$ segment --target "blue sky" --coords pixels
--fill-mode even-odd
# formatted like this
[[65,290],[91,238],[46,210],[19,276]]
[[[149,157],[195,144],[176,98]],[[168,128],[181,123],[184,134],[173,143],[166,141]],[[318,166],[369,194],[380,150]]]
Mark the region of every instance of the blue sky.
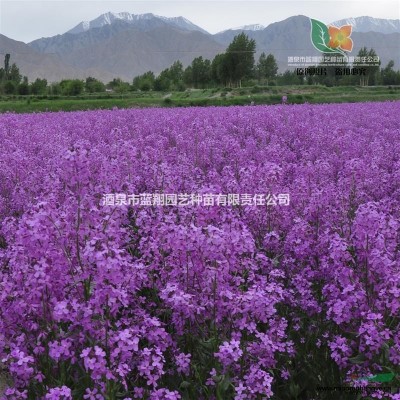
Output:
[[248,1],[240,0],[174,0],[148,0],[144,1],[128,0],[124,1],[118,0],[87,0],[83,1],[65,0],[49,0],[45,1],[31,0],[0,0],[0,33],[17,40],[28,42],[41,37],[51,36],[65,32],[84,20],[90,20],[108,11],[117,12],[125,11],[136,14],[140,14],[149,12],[169,17],[178,16],[183,16],[210,32],[215,33],[228,28],[249,24],[259,23],[265,25],[282,20],[291,16],[302,14],[328,23],[344,18],[362,16],[370,16],[378,18],[400,18],[400,1],[337,0],[333,1],[307,0],[252,0]]

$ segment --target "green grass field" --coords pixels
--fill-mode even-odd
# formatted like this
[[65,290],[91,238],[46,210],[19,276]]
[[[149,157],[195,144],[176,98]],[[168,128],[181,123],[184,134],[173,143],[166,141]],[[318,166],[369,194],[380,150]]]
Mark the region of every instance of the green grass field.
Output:
[[170,92],[166,93],[154,92],[132,92],[124,94],[108,94],[84,95],[73,97],[51,96],[6,96],[0,97],[0,112],[15,112],[20,113],[53,111],[70,111],[96,109],[151,107],[179,107],[202,106],[220,106],[262,104],[280,104],[283,96],[287,96],[287,104],[316,103],[330,103],[400,100],[400,87],[389,87],[385,86],[367,87],[344,86],[340,87],[311,86],[303,85],[301,86],[281,86],[261,87],[257,86],[244,88],[226,89],[192,89],[181,92]]

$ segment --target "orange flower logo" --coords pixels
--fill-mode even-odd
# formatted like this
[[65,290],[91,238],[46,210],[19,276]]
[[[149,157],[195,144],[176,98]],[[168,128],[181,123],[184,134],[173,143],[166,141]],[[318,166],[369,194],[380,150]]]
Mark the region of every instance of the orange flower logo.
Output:
[[333,26],[329,26],[328,28],[330,39],[328,46],[332,48],[340,48],[346,51],[351,52],[353,47],[353,42],[350,36],[352,32],[352,25],[345,25],[339,28]]
[[346,56],[346,52],[351,52],[353,48],[353,42],[350,36],[352,32],[352,25],[345,25],[340,27],[330,26],[329,27],[320,21],[314,19],[310,19],[311,25],[311,30],[310,35],[313,46],[322,53],[341,54],[342,56]]

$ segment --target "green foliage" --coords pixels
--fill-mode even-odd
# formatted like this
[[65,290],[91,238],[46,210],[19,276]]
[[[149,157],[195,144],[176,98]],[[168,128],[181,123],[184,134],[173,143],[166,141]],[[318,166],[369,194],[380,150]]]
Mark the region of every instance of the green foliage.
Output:
[[178,85],[178,83],[183,81],[183,66],[181,62],[176,60],[168,70],[167,74],[169,79],[173,85]]
[[259,80],[261,80],[266,79],[267,83],[268,84],[270,80],[276,77],[278,70],[278,66],[275,58],[272,54],[268,54],[268,56],[263,52],[260,56],[256,69]]
[[11,55],[7,53],[4,60],[4,68],[0,68],[0,92],[8,95],[15,94],[19,93],[18,87],[21,82],[22,78],[19,69],[15,63],[13,63],[10,68],[10,63]]
[[3,89],[5,94],[9,95],[12,94],[16,94],[17,92],[17,84],[14,82],[10,80],[7,80],[4,84],[4,85]]
[[170,68],[163,70],[158,77],[154,80],[154,90],[159,91],[166,91],[171,90],[184,91],[186,87],[184,81],[184,72],[182,63],[179,61],[177,61],[172,64]]
[[5,57],[4,64],[4,68],[6,79],[8,79],[9,70],[9,66],[10,58],[11,57],[10,54],[6,54]]
[[76,96],[82,93],[84,88],[84,82],[80,80],[76,79],[72,79],[74,80],[62,80],[60,83],[61,90],[62,94],[69,96]]
[[[206,87],[209,82],[210,84],[211,78],[211,63],[209,59],[205,59],[201,56],[194,59],[189,70],[189,66],[185,71],[186,75],[184,73],[184,80],[185,78],[196,88],[202,88]],[[190,76],[185,76],[190,74]]]
[[394,68],[394,61],[392,60],[391,59],[385,68],[381,70],[381,80],[383,84],[388,85],[400,85],[400,71],[395,71]]
[[251,89],[251,93],[255,94],[258,93],[262,92],[262,88],[256,85],[257,86],[255,86]]
[[250,39],[243,31],[242,33],[234,37],[233,41],[228,47],[226,52],[222,60],[223,66],[224,66],[223,71],[226,75],[225,77],[230,86],[235,85],[241,86],[241,82],[243,79],[252,77],[254,68],[254,56],[256,45],[255,39]]
[[157,91],[166,91],[170,89],[171,83],[165,73],[163,74],[164,71],[155,79],[154,84],[154,90]]
[[176,84],[174,86],[175,91],[182,92],[184,92],[186,90],[186,86],[184,82],[182,81],[184,80],[181,80]]
[[152,71],[148,71],[148,72],[134,78],[133,81],[132,87],[134,90],[149,91],[153,89],[154,89],[155,76],[153,72]]
[[125,93],[129,91],[130,90],[130,86],[128,82],[121,81],[123,80],[119,78],[115,78],[107,84],[106,87],[118,93]]
[[47,84],[47,80],[45,79],[41,79],[37,78],[31,85],[31,93],[35,95],[42,95],[46,94]]
[[169,98],[165,98],[164,100],[164,104],[169,105],[173,104],[172,103],[172,100]]
[[23,82],[19,85],[18,90],[18,94],[21,95],[28,95],[30,92],[30,90],[28,82],[28,79],[25,75],[23,78]]
[[49,94],[54,95],[58,95],[62,94],[62,89],[59,83],[52,83],[49,87]]
[[8,79],[14,82],[18,85],[21,82],[22,76],[20,73],[19,69],[15,63],[13,63],[11,67],[9,72]]
[[193,75],[192,66],[189,65],[184,71],[183,76],[183,82],[188,86],[192,86],[193,82]]
[[301,76],[297,75],[295,71],[291,71],[287,70],[285,72],[277,77],[278,85],[296,85],[303,84],[304,82],[303,76]]
[[220,54],[216,55],[211,64],[211,80],[217,84],[227,85],[226,84],[226,80],[228,75],[227,64],[224,62],[225,54]]
[[88,77],[87,79],[86,77],[85,87],[85,91],[89,93],[105,92],[105,85],[100,81],[92,77]]
[[[283,95],[287,95],[289,103],[329,103],[377,101],[393,101],[399,98],[400,90],[397,86],[374,87],[336,87],[328,88],[322,85],[304,86],[277,86],[269,89],[267,94],[264,87],[262,93],[252,93],[252,88],[242,89],[247,92],[245,96],[239,96],[236,90],[230,88],[209,90],[205,92],[198,90],[193,90],[180,93],[173,92],[170,101],[165,102],[160,92],[130,93],[122,97],[115,93],[106,93],[94,95],[82,95],[74,97],[67,96],[63,97],[59,83],[52,83],[48,88],[48,96],[23,97],[12,94],[0,98],[0,112],[10,111],[20,113],[50,111],[68,111],[94,109],[110,109],[116,106],[121,108],[165,106],[183,107],[194,106],[214,106],[249,105],[253,100],[255,104],[281,104]],[[247,96],[251,94],[251,100]],[[231,95],[227,95],[230,91]]]
[[[367,59],[367,61],[363,60],[359,62],[354,62],[353,67],[358,68],[365,68],[366,72],[365,76],[363,75],[360,76],[359,79],[360,86],[376,85],[377,76],[379,73],[379,66],[367,65],[369,64],[373,64],[373,62],[369,62],[367,58],[372,58],[377,56],[375,50],[371,48],[369,51],[366,47],[362,47],[359,51],[357,55],[359,57]],[[379,63],[380,65],[380,60]]]

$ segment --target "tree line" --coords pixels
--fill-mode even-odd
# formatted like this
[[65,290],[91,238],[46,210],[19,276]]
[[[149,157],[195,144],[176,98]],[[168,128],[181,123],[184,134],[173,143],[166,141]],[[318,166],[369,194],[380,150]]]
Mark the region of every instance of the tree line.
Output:
[[252,79],[256,79],[260,82],[269,81],[277,76],[278,66],[275,57],[271,54],[262,53],[257,63],[255,63],[255,57],[256,43],[254,39],[250,39],[246,34],[242,33],[234,37],[228,47],[225,53],[216,55],[213,60],[205,59],[201,56],[194,59],[190,65],[184,68],[180,61],[174,62],[169,68],[165,69],[156,77],[152,70],[134,78],[133,83],[133,89],[145,91],[152,90],[160,91],[177,90],[183,90],[186,88],[209,88],[221,86],[230,88],[237,87],[241,87],[243,82]]
[[[255,40],[248,37],[244,32],[235,36],[224,53],[216,55],[212,60],[206,59],[201,56],[195,58],[190,65],[185,68],[181,62],[177,61],[157,75],[150,71],[135,77],[131,83],[115,78],[106,84],[92,77],[88,77],[85,81],[77,79],[67,79],[49,84],[47,80],[38,78],[30,84],[27,77],[21,75],[19,69],[15,63],[10,64],[10,54],[5,54],[4,67],[0,68],[0,94],[13,95],[56,95],[75,96],[84,93],[99,93],[109,91],[120,93],[132,91],[183,91],[188,88],[242,87],[243,83],[249,86],[257,84],[268,85],[283,85],[320,84],[328,86],[345,85],[400,85],[400,71],[394,71],[394,61],[390,61],[384,68],[377,66],[367,66],[365,75],[361,76],[349,75],[338,75],[334,67],[327,66],[323,63],[315,66],[325,68],[327,75],[316,75],[304,76],[298,75],[296,71],[286,70],[283,74],[278,74],[278,64],[273,54],[262,53],[256,62],[255,58],[256,46]],[[357,57],[372,57],[377,55],[375,51],[364,47],[358,52]],[[342,67],[350,67],[343,62]],[[356,62],[353,67],[357,66]]]

